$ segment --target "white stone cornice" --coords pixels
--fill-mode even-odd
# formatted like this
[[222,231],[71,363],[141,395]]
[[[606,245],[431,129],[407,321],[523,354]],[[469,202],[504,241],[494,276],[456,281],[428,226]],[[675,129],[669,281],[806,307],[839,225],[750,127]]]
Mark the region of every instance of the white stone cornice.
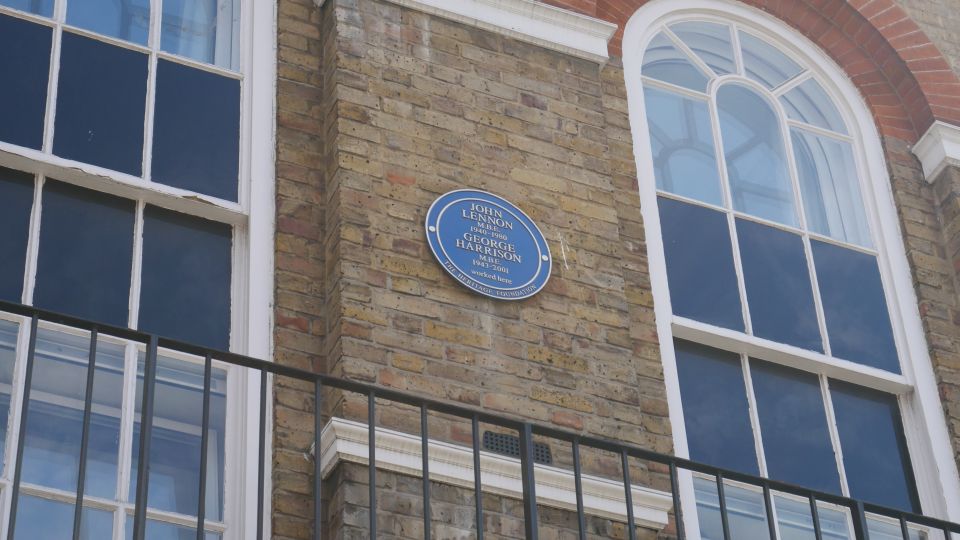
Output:
[[[325,426],[321,438],[321,469],[323,477],[327,477],[340,461],[367,465],[368,456],[368,430],[366,424],[334,418]],[[422,476],[421,442],[420,437],[378,427],[376,434],[376,468],[416,477]],[[430,480],[472,489],[474,485],[473,454],[470,448],[440,441],[430,440],[429,445]],[[624,486],[615,481],[583,474],[582,481],[584,513],[621,522],[627,522]],[[482,491],[516,499],[523,498],[519,459],[480,451],[480,465],[483,481]],[[556,467],[536,464],[536,491],[539,504],[567,510],[576,510],[576,503],[573,473]],[[673,499],[668,493],[633,485],[632,490],[635,522],[638,526],[659,530],[666,526]]]
[[960,127],[940,121],[935,121],[927,131],[913,147],[913,152],[920,160],[925,177],[928,182],[933,182],[946,166],[951,165],[960,167]]
[[532,0],[387,0],[396,4],[415,9],[508,36],[544,47],[605,64],[609,57],[607,45],[618,26],[612,23]]

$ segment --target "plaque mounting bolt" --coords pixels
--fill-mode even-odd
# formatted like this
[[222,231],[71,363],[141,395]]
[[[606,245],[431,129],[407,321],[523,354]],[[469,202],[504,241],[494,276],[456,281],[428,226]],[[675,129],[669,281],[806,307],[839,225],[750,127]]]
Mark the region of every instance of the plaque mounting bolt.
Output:
[[550,258],[546,255],[542,255],[542,260],[544,261],[548,261],[549,259]]
[[432,225],[431,224],[428,228],[429,231],[432,232],[436,232],[436,227]]

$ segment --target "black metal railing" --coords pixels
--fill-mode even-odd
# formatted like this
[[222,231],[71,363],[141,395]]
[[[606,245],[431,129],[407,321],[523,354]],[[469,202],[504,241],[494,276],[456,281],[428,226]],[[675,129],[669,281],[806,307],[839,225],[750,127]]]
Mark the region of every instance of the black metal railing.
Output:
[[[133,540],[145,539],[151,439],[158,353],[159,349],[174,350],[204,359],[203,394],[197,517],[197,540],[204,539],[208,427],[210,420],[211,374],[213,361],[306,382],[314,387],[314,447],[319,455],[323,426],[322,395],[331,389],[365,395],[367,402],[369,509],[369,537],[377,537],[376,400],[381,399],[413,407],[420,413],[422,463],[423,527],[425,539],[431,537],[428,413],[445,414],[471,423],[476,537],[484,538],[484,514],[480,465],[480,422],[519,434],[524,528],[527,539],[538,539],[538,512],[535,476],[534,435],[570,445],[576,498],[576,522],[581,540],[587,537],[582,480],[582,450],[587,448],[619,455],[626,504],[628,536],[635,540],[637,532],[633,512],[629,459],[637,459],[661,465],[668,473],[677,538],[686,539],[680,499],[680,471],[687,471],[715,479],[723,540],[733,540],[724,487],[731,481],[753,486],[762,494],[770,540],[778,538],[774,516],[773,491],[808,500],[814,538],[822,540],[819,503],[831,504],[849,510],[855,540],[868,540],[867,513],[882,516],[899,523],[903,540],[910,540],[910,524],[942,533],[947,540],[960,533],[960,524],[880,506],[832,494],[712,466],[618,442],[585,435],[440,400],[312,372],[124,328],[110,326],[1,300],[0,310],[29,319],[29,341],[24,372],[20,421],[7,538],[14,540],[29,399],[37,341],[38,326],[41,320],[90,332],[90,341],[73,533],[74,540],[80,539],[93,389],[93,379],[98,335],[106,335],[142,344],[145,349],[133,532]],[[266,450],[269,376],[261,377],[260,389],[258,448],[257,539],[264,537],[265,479],[268,473]],[[318,469],[314,475],[314,523],[323,523],[322,479]],[[313,537],[318,540],[327,532],[317,525]]]

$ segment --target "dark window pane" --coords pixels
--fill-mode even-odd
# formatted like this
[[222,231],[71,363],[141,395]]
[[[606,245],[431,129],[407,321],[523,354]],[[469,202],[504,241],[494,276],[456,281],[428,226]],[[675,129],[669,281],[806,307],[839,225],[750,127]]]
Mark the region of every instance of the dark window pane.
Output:
[[831,393],[847,479],[852,497],[885,506],[916,512],[921,512],[896,398],[892,395],[842,382],[830,380]]
[[719,350],[688,342],[676,340],[675,345],[683,408],[684,420],[691,459],[717,466],[753,474],[759,474],[740,359],[737,354]]
[[54,141],[54,154],[137,176],[141,175],[147,74],[147,56],[142,54],[64,31],[62,46]]
[[819,241],[811,241],[813,254],[831,348],[833,356],[900,374],[900,368],[877,261],[874,256]]
[[147,206],[144,213],[142,278],[139,329],[152,333],[227,350],[229,344],[231,264],[231,230],[230,226],[154,207]]
[[240,94],[239,81],[161,59],[158,64],[152,179],[157,182],[233,201],[237,200],[239,150],[239,129]]
[[823,352],[823,347],[803,243],[800,236],[778,229],[747,220],[737,219],[737,232],[745,284],[754,335],[814,351]]
[[7,142],[35,149],[42,147],[49,69],[52,30],[48,27],[7,16],[0,15],[0,71],[3,75],[3,82],[0,87],[0,141]]
[[658,200],[671,299],[674,314],[711,324],[736,330],[744,330],[739,293],[733,260],[727,219],[724,213],[662,197]]
[[71,314],[119,326],[127,326],[134,230],[135,202],[95,192],[49,179],[44,185],[38,263],[34,296],[34,304],[40,307]]
[[761,361],[751,359],[751,373],[769,477],[818,490],[840,494],[840,484],[837,464],[831,442],[818,376]]
[[34,177],[30,174],[0,167],[0,231],[4,231],[0,238],[0,299],[16,302],[21,302],[25,262],[34,187]]

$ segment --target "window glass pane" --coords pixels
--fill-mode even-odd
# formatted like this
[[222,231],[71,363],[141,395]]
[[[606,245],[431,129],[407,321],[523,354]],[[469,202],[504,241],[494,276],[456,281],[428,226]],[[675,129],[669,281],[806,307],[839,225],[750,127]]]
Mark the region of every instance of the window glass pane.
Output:
[[[86,384],[87,361],[89,353],[89,338],[42,329],[38,334],[27,422],[22,474],[24,482],[70,491],[76,491]],[[123,380],[123,347],[100,340],[98,344],[85,487],[86,494],[111,499],[115,496]]]
[[3,75],[3,82],[0,86],[0,132],[0,141],[36,149],[42,148],[49,69],[52,29],[48,27],[0,14],[0,71]]
[[831,350],[833,356],[900,374],[900,367],[877,261],[875,256],[812,239],[811,244]]
[[34,301],[36,306],[119,326],[127,326],[128,298],[130,289],[135,209],[135,202],[50,180],[44,183],[39,250]]
[[147,206],[144,213],[143,250],[139,328],[145,331],[225,350],[229,348],[231,263],[231,230],[230,226],[154,207]]
[[[153,520],[147,520],[145,537],[151,540],[196,540],[196,529]],[[133,524],[133,517],[130,515],[126,521],[126,540],[132,540]],[[205,540],[221,540],[222,534],[212,532],[206,532],[204,536]]]
[[843,456],[843,460],[851,497],[880,505],[915,512],[921,512],[900,417],[896,396],[846,383],[830,380],[831,394]]
[[26,252],[29,233],[29,225],[33,202],[34,178],[31,174],[0,167],[0,231],[4,231],[0,238],[0,299],[19,303],[22,298],[22,289],[25,270]]
[[[202,364],[196,364],[160,356],[158,360],[155,393],[153,428],[150,451],[150,477],[148,489],[148,506],[155,509],[196,516],[198,506],[198,491],[200,468],[200,455],[204,368]],[[212,371],[207,476],[206,520],[222,520],[226,390],[226,372],[220,368]],[[144,358],[142,352],[138,364],[138,379],[132,460],[132,471],[136,471],[138,464],[140,419]],[[130,493],[136,493],[136,474],[131,474]]]
[[759,471],[757,462],[752,429],[748,414],[748,405],[741,363],[738,355],[685,341],[675,340],[676,354],[684,419],[691,459],[713,465],[757,475]]
[[8,427],[13,376],[14,366],[16,359],[16,349],[18,329],[18,325],[12,322],[0,321],[0,464],[4,464],[5,443],[8,432]]
[[809,79],[781,96],[780,100],[784,106],[788,116],[792,119],[811,124],[815,126],[845,134],[847,133],[843,120],[833,101],[818,82],[813,79]]
[[712,131],[707,103],[647,86],[644,90],[644,98],[653,154],[654,170],[658,189],[721,206],[722,199]]
[[670,26],[671,30],[718,75],[734,73],[736,69],[731,41],[730,28],[726,25],[699,21],[678,23]]
[[762,218],[793,226],[797,224],[790,177],[788,173],[784,143],[777,114],[763,98],[748,88],[734,84],[728,84],[719,89],[717,97],[721,132],[734,209]]
[[723,213],[702,207],[666,198],[659,197],[660,217],[672,307],[674,314],[722,327],[743,331],[744,327],[739,292],[732,254],[727,218]]
[[737,219],[737,231],[744,279],[754,335],[810,350],[824,352],[803,242],[799,235],[744,219]]
[[32,13],[48,17],[52,16],[54,0],[0,0],[0,5],[7,6],[23,11]]
[[238,0],[164,0],[161,33],[161,50],[230,69],[237,69],[239,62],[239,49],[238,45],[240,8]]
[[808,227],[811,231],[843,241],[867,247],[872,245],[851,146],[847,143],[816,135],[800,129],[792,129],[791,134]]
[[147,44],[150,14],[150,0],[70,0],[67,4],[67,24],[109,36],[129,41],[143,45]]
[[706,92],[707,78],[690,60],[686,55],[677,48],[666,34],[661,32],[654,37],[644,54],[642,73],[645,76],[660,80],[702,92]]
[[779,50],[760,39],[750,34],[740,31],[739,36],[746,75],[771,89],[776,87],[800,73],[802,68]]
[[[774,496],[774,503],[776,509],[780,540],[816,540],[809,502],[781,496]],[[851,536],[849,532],[846,513],[823,507],[821,504],[818,508],[818,514],[823,540],[848,540]]]
[[157,70],[156,111],[154,129],[152,172],[153,181],[233,201],[237,200],[239,156],[239,138],[240,82],[236,80],[164,60],[159,60]]
[[840,494],[840,480],[830,435],[818,376],[765,362],[751,359],[751,375],[769,477],[821,491]]
[[141,176],[147,75],[147,55],[70,33],[63,32],[53,151],[57,155],[137,176]]
[[[734,539],[767,540],[769,535],[763,498],[760,492],[725,483],[724,487],[725,501],[727,508],[730,537]],[[705,540],[724,540],[716,482],[713,478],[694,477],[694,483],[701,537]]]
[[[22,540],[55,539],[71,538],[73,533],[74,505],[50,500],[28,495],[21,494],[18,502],[15,539]],[[113,516],[111,512],[89,508],[84,508],[81,519],[81,528],[80,539],[85,540],[100,540],[112,538]]]
[[[902,532],[899,524],[890,523],[889,521],[880,520],[875,518],[871,519],[868,515],[867,524],[870,540],[903,540]],[[909,529],[909,536],[911,540],[922,540],[927,538],[926,534],[921,534],[920,531]]]

